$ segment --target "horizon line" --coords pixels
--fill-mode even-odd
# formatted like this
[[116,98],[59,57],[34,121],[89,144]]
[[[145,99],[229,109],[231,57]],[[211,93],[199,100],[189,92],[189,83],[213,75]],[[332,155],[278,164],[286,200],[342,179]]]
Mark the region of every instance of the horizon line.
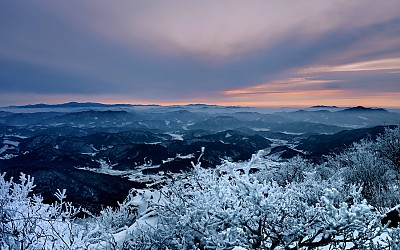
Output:
[[326,105],[322,104],[312,105],[270,105],[243,105],[239,104],[235,105],[231,104],[227,104],[207,103],[188,102],[178,103],[142,103],[120,102],[95,102],[91,101],[83,102],[72,101],[68,102],[58,103],[53,102],[43,103],[30,103],[15,105],[1,106],[0,108],[41,108],[39,107],[27,107],[32,106],[46,105],[50,106],[70,104],[92,104],[109,105],[111,106],[116,105],[145,106],[173,107],[176,106],[188,106],[201,105],[208,106],[227,107],[250,108],[311,108],[316,107],[325,108],[349,108],[356,107],[379,108],[400,108],[400,106],[380,106],[356,105],[352,106],[352,105],[341,106],[335,105]]

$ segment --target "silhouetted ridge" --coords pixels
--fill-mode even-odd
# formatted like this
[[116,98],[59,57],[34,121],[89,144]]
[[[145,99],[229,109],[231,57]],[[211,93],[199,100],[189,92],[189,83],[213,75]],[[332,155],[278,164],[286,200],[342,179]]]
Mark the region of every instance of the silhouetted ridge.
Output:
[[320,105],[316,105],[314,106],[309,107],[312,108],[339,108],[336,106],[332,106]]
[[382,108],[367,108],[362,106],[358,106],[356,107],[348,108],[341,111],[337,111],[340,112],[388,112],[388,111]]

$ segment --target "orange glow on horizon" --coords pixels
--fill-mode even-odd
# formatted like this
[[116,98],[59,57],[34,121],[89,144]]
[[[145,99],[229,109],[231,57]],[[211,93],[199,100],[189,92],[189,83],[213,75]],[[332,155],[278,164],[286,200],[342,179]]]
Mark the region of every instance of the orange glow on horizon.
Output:
[[[239,103],[250,106],[311,106],[318,105],[341,106],[357,106],[359,105],[371,107],[400,107],[400,92],[373,92],[362,89],[338,89],[335,85],[340,83],[343,84],[340,80],[330,79],[320,79],[317,77],[309,76],[307,77],[301,77],[289,78],[285,80],[275,80],[262,84],[239,89],[228,90],[223,92],[224,99],[224,103]],[[363,65],[364,66],[376,66],[376,62]],[[379,63],[387,63],[387,61],[379,61]]]
[[312,89],[318,88],[318,85],[329,83],[340,82],[337,80],[328,80],[316,79],[312,77],[306,77],[304,78],[290,78],[286,80],[278,80],[262,84],[241,89],[237,89],[224,91],[224,95],[237,95],[248,94],[252,95],[265,94],[276,94],[290,92],[302,92],[304,88],[311,89],[308,91],[313,91]]
[[223,102],[226,103],[240,103],[249,106],[256,106],[260,107],[269,106],[298,106],[302,107],[318,105],[339,106],[353,106],[382,107],[400,107],[400,93],[376,93],[373,95],[369,94],[355,93],[353,91],[339,90],[312,90],[308,91],[300,91],[269,93],[231,94],[228,95],[229,102]]
[[137,104],[150,105],[152,104],[164,106],[183,105],[197,103],[201,103],[210,105],[231,106],[264,107],[306,107],[318,105],[347,107],[352,106],[381,107],[396,108],[400,108],[400,92],[367,94],[355,93],[351,91],[339,90],[310,90],[308,91],[299,91],[272,93],[236,94],[224,94],[211,97],[203,96],[205,97],[191,98],[176,100],[134,99],[128,96],[95,96],[57,95],[51,96],[37,95],[29,96],[29,98],[25,98],[24,102],[13,103],[0,106],[19,105],[33,104],[38,103],[57,104],[69,102],[98,102],[108,104]]

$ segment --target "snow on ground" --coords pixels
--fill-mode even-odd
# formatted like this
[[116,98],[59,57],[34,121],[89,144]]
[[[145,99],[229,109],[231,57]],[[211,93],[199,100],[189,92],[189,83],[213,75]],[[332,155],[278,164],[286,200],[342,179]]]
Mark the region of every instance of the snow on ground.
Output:
[[17,147],[18,147],[19,143],[19,142],[8,140],[7,139],[2,142],[5,144],[11,145]]
[[5,154],[4,156],[0,157],[1,160],[7,160],[12,158],[17,157],[17,155],[9,154]]
[[124,171],[118,170],[114,170],[110,168],[94,168],[82,167],[84,168],[79,168],[77,169],[84,170],[99,173],[111,175],[116,176],[120,176],[122,177],[127,176],[133,173],[133,172],[137,172],[137,170],[128,170]]
[[118,164],[109,164],[109,162],[104,161],[106,160],[101,159],[99,160],[98,161],[100,165],[100,169],[103,170],[111,170],[113,166],[115,166]]
[[139,121],[138,124],[141,125],[146,126],[148,129],[148,125],[144,123]]
[[229,143],[222,140],[220,140],[218,141],[224,144],[229,144]]
[[177,153],[176,158],[185,159],[191,159],[195,157],[195,155],[194,154],[182,155],[178,154]]
[[7,134],[3,136],[6,137],[14,137],[22,139],[24,139],[28,138],[28,137],[15,134]]
[[80,153],[83,155],[88,155],[93,157],[94,156],[99,152],[95,152],[93,153]]
[[139,166],[135,166],[135,169],[131,170],[115,170],[111,168],[116,165],[111,165],[104,161],[105,160],[100,160],[101,168],[87,168],[89,167],[77,168],[79,169],[99,173],[106,174],[114,176],[126,177],[131,181],[143,183],[149,183],[156,184],[163,181],[166,178],[163,173],[151,174],[144,175],[141,171],[145,169],[157,168],[161,165],[150,165],[146,164]]
[[[89,147],[95,152],[91,153],[83,153],[81,154],[86,155],[95,156],[100,150],[99,150],[92,145],[94,144],[90,144]],[[101,150],[102,150],[106,150],[102,148]]]
[[4,145],[1,149],[0,147],[0,154],[4,153],[5,151],[9,149],[9,146],[8,145]]
[[271,130],[267,128],[266,128],[250,128],[254,131],[259,131],[266,132]]
[[160,141],[158,142],[145,143],[143,144],[154,145],[160,144],[163,142]]
[[188,123],[187,125],[183,126],[182,127],[183,130],[188,130],[188,128],[186,127],[194,125],[196,123]]
[[281,131],[281,133],[289,135],[301,135],[305,133],[298,133],[285,131]]
[[171,136],[173,140],[181,140],[182,142],[183,138],[182,135],[178,134],[170,133],[167,134]]
[[164,164],[170,162],[171,162],[176,158],[169,158],[165,160],[162,160],[163,165]]
[[272,143],[271,147],[280,146],[287,145],[289,144],[287,140],[275,139],[269,138],[265,138],[267,139],[271,141],[272,141]]
[[113,236],[119,248],[122,248],[122,245],[126,238],[133,234],[140,232],[140,230],[144,230],[150,227],[155,226],[158,221],[158,218],[155,211],[151,206],[151,204],[161,204],[163,203],[161,195],[161,192],[166,192],[165,187],[163,191],[155,190],[137,190],[138,194],[130,201],[128,205],[132,205],[138,208],[138,218],[135,223],[128,227],[126,229],[114,234]]

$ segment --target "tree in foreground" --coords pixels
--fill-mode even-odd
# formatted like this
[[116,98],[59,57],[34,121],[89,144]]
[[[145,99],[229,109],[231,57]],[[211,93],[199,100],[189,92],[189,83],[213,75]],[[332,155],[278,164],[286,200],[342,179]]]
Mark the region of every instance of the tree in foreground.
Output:
[[131,223],[136,217],[135,211],[132,211],[126,203],[121,204],[117,209],[112,209],[108,208],[103,211],[100,216],[93,216],[88,219],[77,219],[76,216],[82,210],[65,201],[65,190],[59,191],[55,194],[58,201],[52,204],[44,204],[41,197],[31,193],[34,186],[33,179],[28,176],[21,174],[19,182],[9,181],[5,180],[5,174],[0,174],[0,249],[8,250],[21,249],[116,249],[117,244],[114,239],[113,234],[128,222]]

